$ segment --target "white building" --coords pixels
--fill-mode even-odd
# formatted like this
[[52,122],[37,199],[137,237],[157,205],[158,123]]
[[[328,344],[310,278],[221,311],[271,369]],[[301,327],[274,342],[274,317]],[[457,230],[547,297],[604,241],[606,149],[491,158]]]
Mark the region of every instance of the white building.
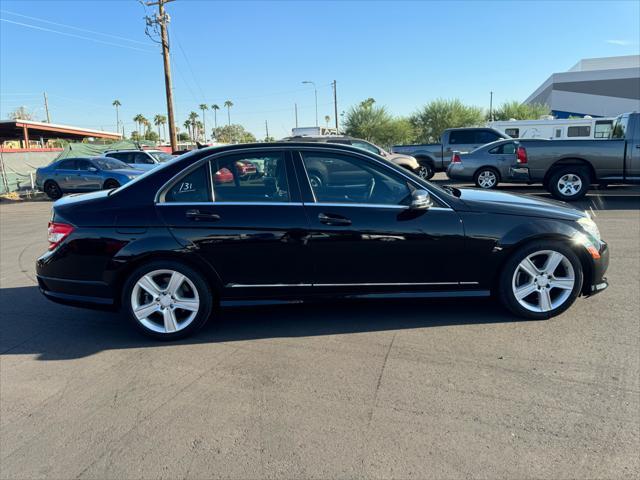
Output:
[[526,99],[524,103],[541,103],[549,105],[554,116],[558,118],[567,118],[571,116],[582,116],[586,115],[608,117],[615,116],[625,112],[640,111],[640,55],[584,59],[580,60],[576,65],[566,72],[552,74],[538,89]]

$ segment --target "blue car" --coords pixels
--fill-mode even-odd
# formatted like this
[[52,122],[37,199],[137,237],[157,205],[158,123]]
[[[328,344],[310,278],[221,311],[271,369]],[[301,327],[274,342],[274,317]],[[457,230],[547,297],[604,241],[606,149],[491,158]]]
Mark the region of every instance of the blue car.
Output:
[[74,193],[116,188],[128,182],[144,172],[133,168],[119,160],[105,157],[92,157],[88,158],[68,158],[57,161],[45,167],[36,170],[36,185],[46,193],[51,199],[56,200],[66,193]]

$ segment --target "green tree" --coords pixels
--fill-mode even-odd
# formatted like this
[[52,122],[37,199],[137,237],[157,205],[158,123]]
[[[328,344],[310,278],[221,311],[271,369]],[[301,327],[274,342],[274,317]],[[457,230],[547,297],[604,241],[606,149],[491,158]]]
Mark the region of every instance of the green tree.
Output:
[[208,105],[203,103],[199,105],[199,107],[202,112],[202,125],[203,123],[202,131],[204,135],[204,140],[206,143],[206,125],[205,110],[208,110]]
[[137,115],[133,117],[133,120],[136,124],[136,129],[140,137],[141,137],[143,133],[142,131],[142,127],[146,121],[146,118],[141,114],[137,114]]
[[230,117],[230,108],[235,104],[229,100],[228,100],[224,102],[224,106],[227,108],[228,112],[228,126],[231,126]]
[[413,135],[412,128],[407,119],[393,117],[384,106],[375,106],[375,99],[369,98],[357,105],[350,108],[346,114],[344,125],[344,130],[346,134],[354,137],[365,139],[383,147],[387,147],[393,144],[411,142]]
[[551,110],[549,106],[545,104],[536,103],[532,104],[526,104],[515,101],[508,101],[505,102],[493,112],[493,120],[508,120],[512,119],[519,120],[536,120],[545,115],[551,115]]
[[187,119],[183,124],[187,131],[188,140],[192,140],[192,123],[190,119]]
[[217,128],[217,110],[221,109],[220,108],[217,104],[212,104],[211,107],[214,113],[214,128]]
[[437,142],[445,129],[481,125],[484,121],[484,117],[482,109],[478,107],[465,105],[458,99],[437,99],[432,101],[413,114],[409,119],[414,129],[416,143],[424,143]]
[[149,141],[156,142],[160,139],[159,134],[151,129],[152,128],[148,128],[144,138]]
[[215,128],[212,133],[217,142],[222,143],[252,143],[257,141],[255,136],[251,133],[245,130],[241,125],[235,124]]
[[328,128],[329,123],[331,119],[332,118],[328,115],[326,115],[324,116],[325,124],[327,125],[324,125]]
[[182,142],[186,142],[190,140],[189,134],[186,132],[182,132],[177,135],[177,140]]

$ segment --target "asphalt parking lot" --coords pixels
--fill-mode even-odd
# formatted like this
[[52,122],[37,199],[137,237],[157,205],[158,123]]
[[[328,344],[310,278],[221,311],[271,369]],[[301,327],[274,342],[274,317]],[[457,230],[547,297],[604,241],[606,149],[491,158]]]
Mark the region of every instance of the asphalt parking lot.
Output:
[[580,299],[567,313],[548,321],[519,321],[491,301],[371,301],[222,309],[220,318],[191,339],[169,344],[156,343],[133,332],[117,315],[59,306],[41,298],[34,281],[34,259],[46,249],[46,229],[51,203],[0,204],[1,247],[0,308],[0,478],[470,478],[638,478],[640,474],[640,197],[637,188],[595,191],[581,206],[593,208],[604,238],[611,244],[610,289],[590,299]]

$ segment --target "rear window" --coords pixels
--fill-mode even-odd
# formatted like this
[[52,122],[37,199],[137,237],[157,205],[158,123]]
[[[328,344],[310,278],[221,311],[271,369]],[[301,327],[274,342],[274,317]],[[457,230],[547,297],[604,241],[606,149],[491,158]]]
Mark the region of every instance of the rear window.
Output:
[[475,131],[452,131],[449,135],[449,144],[471,144],[475,143]]
[[211,202],[211,190],[209,180],[209,170],[208,163],[205,163],[183,177],[172,186],[165,194],[164,201],[169,203],[184,202],[192,203],[197,202]]

